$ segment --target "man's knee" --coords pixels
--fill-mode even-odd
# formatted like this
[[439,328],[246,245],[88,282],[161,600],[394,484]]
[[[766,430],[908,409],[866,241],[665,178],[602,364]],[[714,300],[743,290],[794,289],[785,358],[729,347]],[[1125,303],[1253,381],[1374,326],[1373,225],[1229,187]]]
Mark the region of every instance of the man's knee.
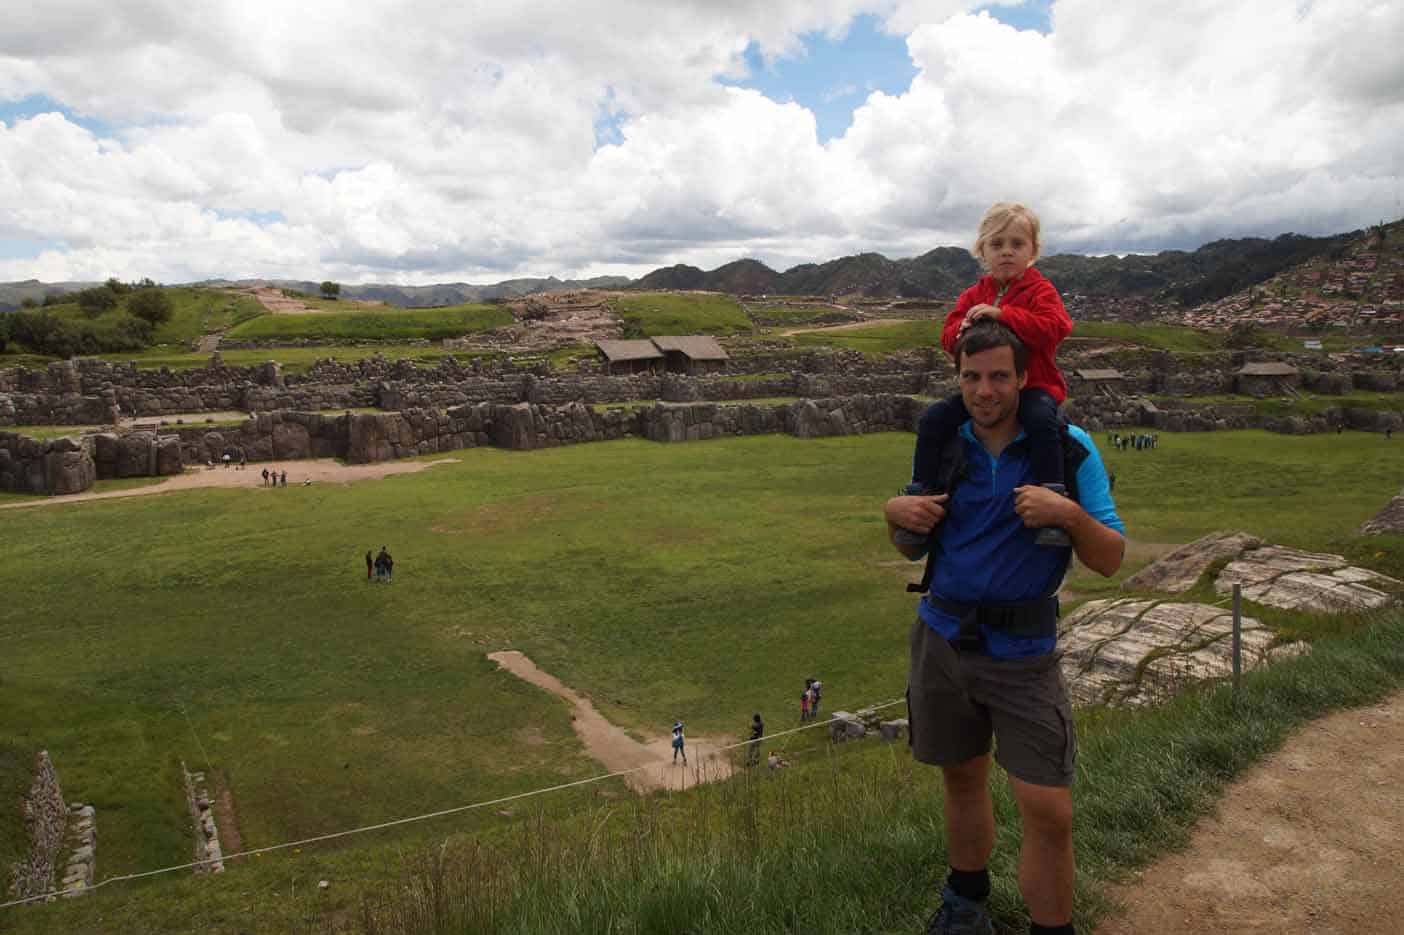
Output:
[[988,778],[990,767],[990,754],[985,754],[957,764],[941,767],[947,794],[956,798],[967,798],[986,794],[988,787]]
[[1073,815],[1071,789],[1067,787],[1038,786],[1011,778],[1011,785],[1020,810],[1026,834],[1032,833],[1048,840],[1061,840],[1071,836]]

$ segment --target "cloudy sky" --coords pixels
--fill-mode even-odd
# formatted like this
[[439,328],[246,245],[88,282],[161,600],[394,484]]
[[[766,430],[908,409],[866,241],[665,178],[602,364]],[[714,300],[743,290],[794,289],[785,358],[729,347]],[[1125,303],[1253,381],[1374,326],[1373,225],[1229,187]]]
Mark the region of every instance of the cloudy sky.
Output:
[[0,36],[0,281],[152,277],[169,283],[214,277],[283,277],[347,282],[491,282],[515,276],[636,274],[681,261],[708,268],[749,255],[778,268],[875,249],[895,259],[970,240],[980,213],[995,199],[1025,200],[1044,217],[1046,252],[1130,252],[1194,246],[1222,236],[1334,233],[1404,216],[1404,54],[1404,5],[1394,0],[1038,0],[992,5],[949,0],[456,0],[201,0],[52,0],[7,4]]

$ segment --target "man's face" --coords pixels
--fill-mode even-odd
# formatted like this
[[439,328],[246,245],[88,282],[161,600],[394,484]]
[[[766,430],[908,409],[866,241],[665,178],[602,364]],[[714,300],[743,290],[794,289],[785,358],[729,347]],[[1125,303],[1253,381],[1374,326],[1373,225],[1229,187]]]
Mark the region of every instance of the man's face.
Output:
[[1016,421],[1020,390],[1025,386],[1027,374],[1016,374],[1013,349],[1005,345],[978,352],[963,354],[960,362],[959,379],[963,401],[976,425],[985,429],[1001,428]]

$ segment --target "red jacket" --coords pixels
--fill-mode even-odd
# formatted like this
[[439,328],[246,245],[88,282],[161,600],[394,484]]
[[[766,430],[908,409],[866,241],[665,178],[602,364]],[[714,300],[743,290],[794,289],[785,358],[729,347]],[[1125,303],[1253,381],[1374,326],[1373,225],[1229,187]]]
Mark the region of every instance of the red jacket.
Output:
[[[1067,397],[1067,387],[1054,359],[1057,346],[1072,331],[1072,322],[1055,287],[1035,268],[1030,266],[1021,277],[1010,284],[997,306],[1001,309],[1001,321],[1012,329],[1027,346],[1029,353],[1026,388],[1045,389],[1060,405]],[[957,333],[968,309],[980,304],[995,304],[998,289],[992,276],[986,275],[961,294],[953,311],[946,318],[941,337],[942,344],[949,353],[954,353]]]

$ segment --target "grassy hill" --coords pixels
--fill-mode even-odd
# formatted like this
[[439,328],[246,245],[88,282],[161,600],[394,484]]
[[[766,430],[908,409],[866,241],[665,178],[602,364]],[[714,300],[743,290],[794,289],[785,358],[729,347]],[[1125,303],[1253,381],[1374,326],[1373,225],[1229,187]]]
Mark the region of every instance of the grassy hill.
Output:
[[734,297],[712,293],[680,293],[650,292],[637,295],[622,295],[610,300],[623,322],[625,337],[701,334],[724,335],[750,331],[753,325]]
[[433,340],[489,331],[514,322],[510,312],[499,306],[470,304],[446,308],[416,309],[371,308],[343,311],[330,311],[304,314],[264,315],[239,324],[227,331],[227,337],[234,340],[248,339],[291,340],[304,338],[353,341],[362,340],[400,340],[423,339]]

